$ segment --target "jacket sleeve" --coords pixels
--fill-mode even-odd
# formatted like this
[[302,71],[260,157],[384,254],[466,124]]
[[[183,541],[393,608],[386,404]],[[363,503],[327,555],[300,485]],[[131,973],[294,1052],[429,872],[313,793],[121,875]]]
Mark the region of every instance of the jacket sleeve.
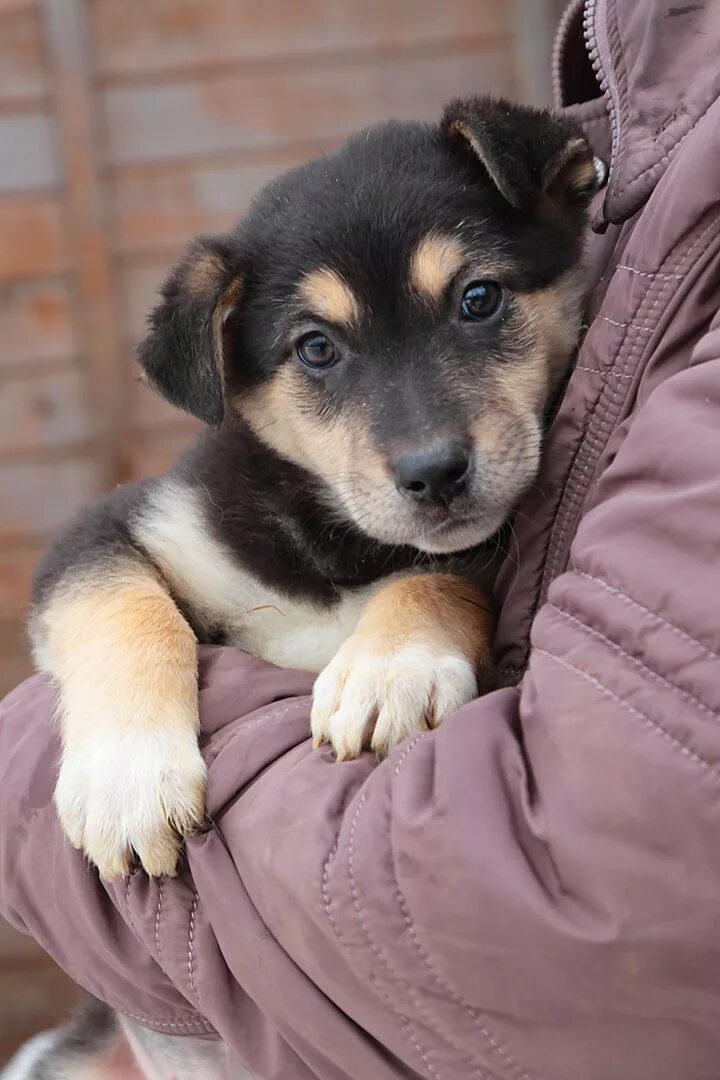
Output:
[[[697,346],[691,367],[660,385],[636,412],[596,490],[573,544],[571,569],[556,580],[534,626],[531,664],[520,690],[501,690],[473,703],[433,732],[412,738],[378,767],[368,758],[336,765],[327,752],[312,753],[306,738],[309,707],[290,676],[227,652],[204,654],[201,701],[210,773],[211,830],[188,843],[188,869],[180,878],[156,884],[136,876],[83,911],[91,932],[83,956],[68,948],[69,903],[103,887],[63,845],[46,805],[50,730],[16,751],[23,718],[15,710],[0,723],[0,909],[28,928],[86,986],[99,956],[109,969],[92,987],[124,1010],[214,1028],[265,1077],[383,1078],[420,1076],[435,1080],[704,1080],[716,1074],[720,1043],[720,841],[720,624],[716,612],[720,589],[720,328],[715,328]],[[42,861],[66,894],[52,899],[53,916],[43,915]],[[40,775],[40,809],[27,794]]]

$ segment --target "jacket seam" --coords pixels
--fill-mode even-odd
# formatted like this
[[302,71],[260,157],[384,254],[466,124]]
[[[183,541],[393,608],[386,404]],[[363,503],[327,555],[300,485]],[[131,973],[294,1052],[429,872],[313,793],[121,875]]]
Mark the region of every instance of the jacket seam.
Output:
[[305,705],[308,700],[304,697],[298,699],[294,699],[288,704],[269,713],[264,713],[250,720],[241,721],[239,726],[222,746],[222,751],[225,752],[234,742],[238,738],[244,733],[262,724],[279,718],[301,705]]
[[617,655],[630,664],[652,682],[659,684],[694,706],[703,714],[714,720],[718,720],[718,713],[689,691],[678,686],[650,667],[637,657],[628,652],[610,638],[595,628],[589,626],[581,620],[556,604],[549,602],[547,606],[563,618],[578,628],[585,634],[601,642],[607,646]]
[[[513,1059],[494,1037],[492,1033],[480,1019],[478,1011],[472,1007],[452,985],[439,974],[430,957],[429,951],[421,944],[418,932],[410,913],[409,907],[400,887],[393,860],[391,860],[392,871],[395,888],[395,896],[419,958],[438,987],[452,999],[456,1004],[460,1005],[481,1033],[489,1047],[501,1060],[505,1068],[509,1068],[517,1080],[531,1080],[531,1076]],[[400,758],[394,769],[395,777],[399,774],[407,756],[421,740],[417,739]]]
[[[501,1067],[506,1074],[508,1068],[518,1080],[532,1080],[531,1076],[507,1053],[492,1033],[480,1019],[478,1014],[451,985],[439,976],[430,960],[428,952],[420,945],[418,933],[407,908],[407,904],[401,892],[391,859],[392,871],[395,889],[395,897],[408,930],[416,952],[436,985],[456,1003],[462,1007],[480,1032],[490,1052],[500,1059]],[[445,1038],[456,1051],[471,1061],[476,1075],[482,1079],[486,1077],[490,1080],[497,1080],[495,1072],[490,1073],[474,1063],[470,1054],[446,1033]],[[393,770],[394,776],[398,776],[411,752],[426,738],[421,735],[412,740],[395,765]],[[441,1034],[444,1026],[438,1017],[430,1015],[437,1031]],[[352,828],[349,843],[348,866],[354,849],[354,837]],[[391,975],[407,984],[412,997],[412,988],[403,977],[394,974],[385,960]],[[430,1013],[426,1005],[422,1005],[416,1000],[416,1007],[420,1008],[426,1013]],[[358,807],[354,828],[356,829],[362,807]],[[367,928],[363,928],[372,949],[372,942]],[[356,911],[360,920],[360,909],[358,905]]]
[[[597,463],[596,453],[601,454],[605,430],[611,426],[622,399],[627,391],[622,392],[622,384],[619,379],[609,391],[606,405],[602,407],[602,393],[596,403],[589,418],[584,438],[579,445],[568,474],[565,506],[562,497],[555,525],[551,531],[549,556],[541,585],[541,599],[546,594],[550,584],[557,576],[559,564],[566,546],[566,539],[587,488],[586,478]],[[622,367],[622,372],[633,376],[639,360],[636,350],[642,339],[636,336],[627,349],[628,337],[627,328],[638,329],[639,318],[629,322],[621,341],[612,370],[616,371]],[[664,286],[661,286],[647,316],[643,321],[644,326],[652,316],[663,294]],[[638,317],[645,300],[649,302],[652,286],[641,300],[637,309]],[[573,473],[577,479],[573,484]],[[632,361],[636,361],[634,369]]]
[[194,969],[195,959],[195,938],[196,918],[199,901],[198,891],[194,889],[189,919],[187,962],[187,967],[190,989],[197,1005],[200,1006],[200,996],[196,985]]
[[675,140],[669,148],[657,159],[623,182],[617,192],[617,196],[623,195],[635,183],[653,170],[659,169],[672,155],[708,112],[717,100],[717,94],[713,94],[710,100],[692,122],[685,132]]
[[[400,1023],[404,1034],[413,1050],[418,1056],[429,1074],[437,1080],[441,1080],[433,1065],[428,1061],[427,1054],[420,1045],[414,1024],[398,1010],[390,994],[381,988],[377,980],[373,980],[374,986]],[[331,910],[331,901],[329,887],[329,870],[337,854],[340,837],[339,831],[336,839],[324,863],[321,882],[321,891],[325,913],[331,927],[339,943],[346,952],[350,951],[348,943],[338,924]],[[359,811],[367,796],[363,794],[354,815],[351,828],[355,825]],[[363,926],[365,937],[369,941],[368,935]]]
[[155,944],[159,965],[163,968],[163,962],[160,939],[160,926],[163,906],[165,878],[161,877],[159,884],[158,895],[158,901],[156,910],[155,925]]
[[683,275],[676,273],[664,273],[660,271],[643,271],[637,268],[627,264],[619,264],[615,267],[615,271],[626,271],[640,277],[644,278],[678,280],[683,280]]
[[[566,538],[587,489],[585,478],[591,469],[596,467],[613,424],[624,397],[621,393],[622,384],[619,380],[608,396],[607,404],[601,408],[602,395],[591,413],[585,435],[570,466],[565,493],[566,501],[563,508],[563,496],[550,535],[547,560],[541,582],[539,600],[541,601],[555,577],[566,546]],[[635,336],[629,345],[627,332],[621,341],[612,370],[616,371],[621,365],[629,375],[635,373],[648,340]],[[708,246],[718,223],[713,217],[705,228],[698,234],[682,255],[677,254],[673,261],[669,256],[663,264],[679,270],[709,235]],[[668,282],[674,279],[667,277],[659,288],[647,314],[642,316],[642,326],[647,327],[657,308],[670,288]],[[650,304],[654,281],[641,299],[637,309],[638,316],[644,305]],[[579,484],[578,470],[584,482]],[[577,478],[573,484],[573,472]]]
[[161,1020],[149,1015],[128,1011],[119,1007],[118,1012],[131,1019],[136,1020],[140,1023],[151,1027],[174,1028],[182,1029],[195,1032],[200,1031],[210,1033],[216,1033],[216,1029],[207,1021],[194,1021],[188,1020],[178,1017],[173,1020]]
[[449,995],[456,1004],[462,1007],[490,1047],[503,1061],[506,1067],[520,1080],[531,1080],[530,1076],[507,1053],[494,1037],[488,1028],[481,1021],[477,1012],[437,971],[431,960],[427,951],[421,943],[404,896],[401,891],[395,873],[395,897],[401,910],[406,925],[418,955],[434,981],[443,992]]
[[606,591],[639,611],[680,638],[688,644],[699,647],[709,659],[720,662],[720,655],[708,647],[700,640],[645,606],[618,588],[599,578],[587,572],[579,570],[573,570],[578,576],[598,585]]
[[711,774],[716,781],[720,783],[720,774],[715,766],[694,751],[659,723],[615,693],[595,676],[591,675],[571,662],[542,647],[536,647],[533,653],[545,656],[577,675],[606,697],[637,719],[652,733],[671,745],[677,753],[693,762],[697,766]]
[[612,377],[625,380],[634,378],[632,374],[622,373],[611,370],[579,365],[573,370],[582,371],[593,374],[601,375],[608,378]]

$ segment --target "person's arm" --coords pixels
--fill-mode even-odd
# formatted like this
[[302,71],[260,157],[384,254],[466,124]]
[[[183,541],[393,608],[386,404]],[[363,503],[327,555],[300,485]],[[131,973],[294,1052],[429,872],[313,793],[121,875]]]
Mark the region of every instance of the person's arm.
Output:
[[0,723],[0,909],[31,930],[72,975],[120,1007],[178,1025],[205,1019],[263,1076],[274,1077],[548,1080],[704,1080],[716,1074],[720,1050],[720,618],[720,328],[699,343],[692,368],[666,381],[638,410],[613,463],[602,477],[573,545],[571,570],[556,580],[534,626],[531,665],[520,690],[498,691],[468,706],[433,732],[410,739],[377,768],[369,757],[337,765],[328,751],[312,752],[307,736],[309,700],[293,698],[298,677],[224,651],[204,654],[201,714],[207,732],[212,830],[188,842],[189,875],[156,885],[139,876],[108,892],[63,841],[50,810],[54,764],[46,702],[16,700]]

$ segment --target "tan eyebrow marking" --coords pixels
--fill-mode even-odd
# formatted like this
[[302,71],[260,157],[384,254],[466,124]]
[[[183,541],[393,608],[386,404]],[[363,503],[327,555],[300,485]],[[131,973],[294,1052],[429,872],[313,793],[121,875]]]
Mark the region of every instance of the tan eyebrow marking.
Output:
[[307,275],[300,284],[300,295],[314,313],[334,323],[347,326],[357,322],[360,316],[360,304],[349,286],[336,271],[328,268],[320,268]]
[[429,233],[418,245],[410,260],[410,283],[417,291],[434,300],[441,298],[448,284],[464,263],[465,257],[460,244],[455,238],[435,233]]

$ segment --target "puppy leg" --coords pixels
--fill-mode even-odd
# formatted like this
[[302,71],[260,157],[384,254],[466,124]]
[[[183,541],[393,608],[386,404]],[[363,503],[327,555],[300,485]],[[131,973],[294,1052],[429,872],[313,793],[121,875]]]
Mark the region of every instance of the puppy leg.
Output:
[[135,851],[149,875],[174,874],[182,837],[201,823],[204,807],[205,767],[198,748],[197,669],[196,641],[190,628],[149,564],[123,558],[84,573],[65,574],[34,614],[31,630],[39,665],[54,676],[59,683],[63,754],[55,798],[60,820],[72,844],[83,849],[106,879],[127,874]]
[[444,717],[478,695],[478,675],[488,676],[492,622],[489,607],[482,591],[452,575],[428,575],[400,579],[387,586],[368,603],[353,635],[346,641],[315,683],[312,717],[312,731],[315,744],[331,743],[340,760],[356,757],[364,747],[373,749],[378,755],[384,755],[410,734],[436,727]]

